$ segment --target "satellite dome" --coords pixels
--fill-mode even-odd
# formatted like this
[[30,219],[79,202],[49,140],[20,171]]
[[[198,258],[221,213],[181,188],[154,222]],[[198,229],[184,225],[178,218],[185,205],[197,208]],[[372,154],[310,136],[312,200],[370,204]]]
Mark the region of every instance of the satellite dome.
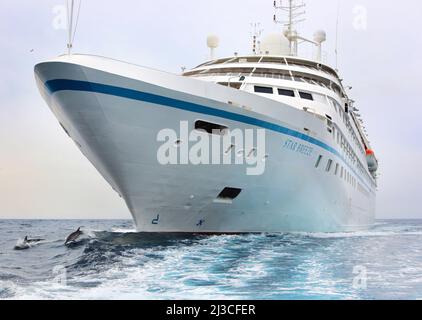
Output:
[[283,34],[282,34],[277,33],[268,35],[262,40],[261,45],[261,53],[263,54],[276,55],[289,55],[290,51],[290,44],[288,40]]
[[326,32],[322,30],[319,30],[314,33],[314,41],[320,44],[321,43],[326,41]]
[[219,38],[215,35],[209,35],[207,38],[207,46],[212,49],[214,49],[218,47],[219,45]]

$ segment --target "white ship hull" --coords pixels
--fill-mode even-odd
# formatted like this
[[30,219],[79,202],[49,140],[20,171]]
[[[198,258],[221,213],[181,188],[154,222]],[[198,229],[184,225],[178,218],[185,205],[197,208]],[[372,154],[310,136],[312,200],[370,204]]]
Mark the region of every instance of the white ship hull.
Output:
[[[36,66],[35,70],[38,86],[50,108],[62,125],[84,154],[125,201],[133,217],[137,230],[143,232],[234,233],[261,232],[328,232],[349,231],[367,228],[373,224],[375,215],[375,189],[362,180],[363,192],[335,174],[326,172],[325,163],[316,169],[315,165],[319,156],[333,161],[353,170],[333,144],[330,136],[321,120],[311,114],[253,94],[190,78],[178,76],[102,58],[87,56],[66,56]],[[179,131],[180,121],[188,121],[191,127],[197,119],[223,124],[230,128],[266,128],[266,152],[269,156],[266,162],[264,175],[246,176],[247,165],[161,165],[157,160],[157,151],[161,143],[157,141],[157,133],[165,127]],[[216,197],[226,186],[242,189],[240,195],[230,203],[215,202]],[[283,147],[288,139],[313,149],[310,154],[296,152]],[[309,137],[302,131],[305,126],[309,131]]]

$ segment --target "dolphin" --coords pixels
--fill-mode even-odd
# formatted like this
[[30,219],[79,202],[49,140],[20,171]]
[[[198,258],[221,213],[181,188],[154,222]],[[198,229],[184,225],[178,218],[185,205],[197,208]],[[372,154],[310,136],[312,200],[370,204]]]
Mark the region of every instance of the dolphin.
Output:
[[18,242],[15,246],[14,249],[17,250],[23,250],[28,249],[32,246],[30,245],[33,244],[43,241],[45,239],[28,239],[28,236],[24,236],[26,237],[22,240],[18,240]]
[[24,241],[24,243],[35,243],[40,242],[45,240],[40,238],[28,239],[28,236],[25,236]]
[[76,231],[72,233],[66,238],[65,245],[66,245],[77,240],[83,233],[80,229],[82,228],[80,226]]
[[14,250],[25,250],[30,248],[30,244],[24,239],[25,240],[18,240],[17,244],[15,245]]

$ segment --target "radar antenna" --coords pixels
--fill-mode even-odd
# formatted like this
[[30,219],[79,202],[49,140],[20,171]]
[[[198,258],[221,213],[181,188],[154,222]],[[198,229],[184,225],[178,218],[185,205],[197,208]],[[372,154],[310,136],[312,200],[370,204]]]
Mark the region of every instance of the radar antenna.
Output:
[[[305,19],[301,18],[306,12],[304,9],[306,7],[305,3],[301,2],[299,4],[298,0],[288,0],[286,1],[280,0],[278,1],[274,1],[274,8],[276,12],[274,15],[274,22],[278,24],[282,24],[285,28],[284,32],[286,37],[290,43],[290,55],[297,55],[297,42],[298,38],[297,33],[294,26],[301,22],[305,21]],[[288,14],[288,20],[279,20],[277,16],[277,11],[279,10],[289,13]],[[286,4],[284,3],[289,2]]]
[[219,38],[215,35],[209,35],[207,38],[207,45],[210,50],[210,60],[214,60],[215,58],[215,51],[217,47],[218,49],[219,43]]

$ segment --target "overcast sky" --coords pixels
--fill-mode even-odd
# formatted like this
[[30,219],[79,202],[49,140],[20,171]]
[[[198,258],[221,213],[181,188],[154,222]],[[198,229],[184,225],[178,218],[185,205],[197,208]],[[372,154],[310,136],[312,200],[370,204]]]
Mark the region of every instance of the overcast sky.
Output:
[[[66,45],[66,30],[60,28],[60,14],[64,0],[1,0],[0,5],[0,82],[0,218],[130,218],[130,214],[122,201],[66,136],[38,93],[34,80],[33,67],[36,63],[63,53]],[[378,199],[377,218],[422,218],[419,201],[422,191],[422,111],[421,86],[422,64],[421,54],[422,2],[414,0],[394,1],[370,0],[340,0],[338,39],[340,73],[346,84],[354,86],[351,93],[361,111],[381,166]],[[273,9],[271,0],[181,0],[177,1],[161,0],[123,0],[117,1],[83,0],[74,47],[76,52],[98,54],[172,72],[179,72],[182,66],[193,67],[207,58],[206,36],[212,32],[220,37],[219,56],[231,55],[235,52],[249,53],[251,46],[251,22],[261,22],[264,33],[276,32],[278,27],[272,23]],[[334,54],[338,0],[307,0],[307,21],[299,26],[302,33],[310,37],[317,28],[327,30],[328,40],[325,47],[329,64],[335,64]]]

